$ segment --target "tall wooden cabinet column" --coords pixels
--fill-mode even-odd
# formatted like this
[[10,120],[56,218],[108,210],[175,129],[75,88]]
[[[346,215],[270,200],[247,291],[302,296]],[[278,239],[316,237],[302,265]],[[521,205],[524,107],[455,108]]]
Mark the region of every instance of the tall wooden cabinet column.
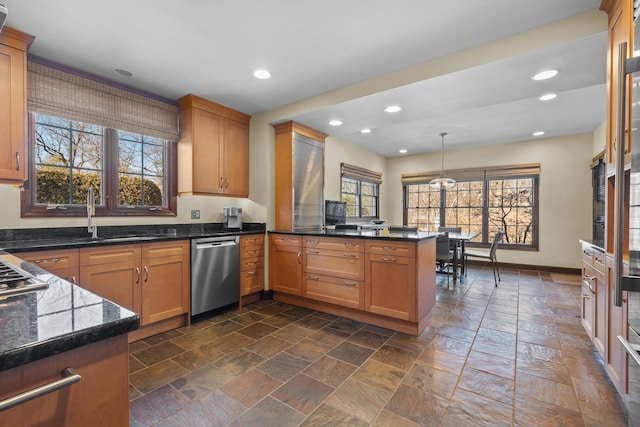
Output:
[[323,143],[328,135],[293,121],[289,121],[274,126],[275,132],[275,205],[276,209],[275,214],[275,229],[279,231],[293,231],[294,225],[294,133],[296,133]]
[[26,104],[27,100],[26,69],[26,51],[35,38],[8,27],[4,27],[0,33],[0,183],[10,183],[21,184],[26,178],[27,161],[26,157],[27,125]]
[[178,194],[219,195],[234,197],[248,197],[249,191],[249,124],[250,116],[191,94],[178,100],[181,110],[181,137],[178,143]]

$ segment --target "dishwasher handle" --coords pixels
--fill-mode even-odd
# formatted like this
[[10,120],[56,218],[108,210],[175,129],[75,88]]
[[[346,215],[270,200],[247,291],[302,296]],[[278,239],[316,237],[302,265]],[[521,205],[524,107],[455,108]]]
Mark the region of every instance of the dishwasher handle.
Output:
[[196,245],[196,250],[214,248],[229,246],[233,246],[237,245],[236,241],[234,240],[228,240],[224,241],[217,241],[209,242],[197,243]]

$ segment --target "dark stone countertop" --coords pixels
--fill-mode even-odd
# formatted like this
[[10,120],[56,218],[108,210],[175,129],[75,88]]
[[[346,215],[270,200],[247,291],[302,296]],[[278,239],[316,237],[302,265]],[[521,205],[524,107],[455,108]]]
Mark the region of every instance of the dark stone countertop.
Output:
[[359,230],[344,229],[338,230],[330,229],[314,231],[284,231],[272,230],[268,233],[281,234],[304,235],[334,237],[347,237],[396,241],[402,241],[417,242],[434,238],[443,233],[436,232],[392,232],[387,228],[381,229],[357,229]]
[[0,251],[0,258],[9,263],[33,275],[38,279],[49,283],[49,288],[11,297],[0,297],[0,371],[5,370],[135,330],[139,327],[139,319],[138,315],[90,292],[5,252]]
[[245,223],[242,230],[227,230],[223,228],[222,223],[207,223],[205,224],[192,224],[125,226],[106,226],[98,228],[98,239],[92,239],[85,227],[36,228],[32,229],[8,229],[0,230],[0,249],[10,253],[87,247],[94,246],[119,245],[158,241],[178,240],[229,235],[260,234],[265,233],[265,223]]

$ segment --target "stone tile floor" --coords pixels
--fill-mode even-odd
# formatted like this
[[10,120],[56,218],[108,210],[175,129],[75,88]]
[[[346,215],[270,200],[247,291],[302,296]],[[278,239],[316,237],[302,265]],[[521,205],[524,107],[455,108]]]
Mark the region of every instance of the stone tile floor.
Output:
[[446,277],[437,276],[437,300],[431,323],[419,338],[342,318],[272,301],[262,301],[237,311],[226,312],[182,328],[130,344],[130,390],[131,426],[584,426],[626,426],[624,406],[605,373],[602,360],[580,325],[580,276],[521,270],[502,270],[502,282],[495,289],[491,270],[474,267],[467,278],[448,288]]

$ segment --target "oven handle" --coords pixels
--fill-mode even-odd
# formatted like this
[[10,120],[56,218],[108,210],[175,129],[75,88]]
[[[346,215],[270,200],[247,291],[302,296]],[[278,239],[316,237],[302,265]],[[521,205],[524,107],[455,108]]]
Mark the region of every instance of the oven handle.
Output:
[[632,344],[622,336],[618,335],[617,338],[624,348],[625,350],[631,358],[635,361],[638,366],[640,366],[640,356],[638,353],[638,349]]

